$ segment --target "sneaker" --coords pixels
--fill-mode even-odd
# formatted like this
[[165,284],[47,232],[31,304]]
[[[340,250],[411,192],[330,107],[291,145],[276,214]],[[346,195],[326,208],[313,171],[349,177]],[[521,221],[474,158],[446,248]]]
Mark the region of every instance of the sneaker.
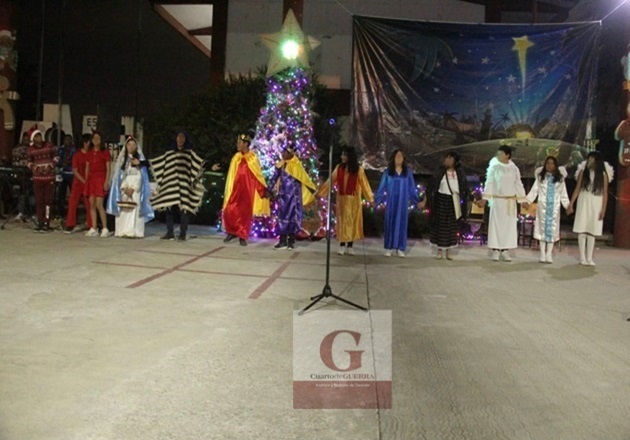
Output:
[[101,238],[106,238],[112,235],[108,229],[107,228],[103,228],[100,235]]
[[37,233],[39,233],[43,232],[43,226],[38,225],[33,231]]
[[72,234],[80,232],[84,230],[86,228],[80,225],[76,225],[72,230],[71,232]]
[[229,243],[235,239],[236,237],[236,236],[231,234],[227,234],[223,241],[225,243]]
[[48,233],[53,231],[53,230],[50,226],[46,225],[44,225],[41,229],[40,233],[41,232],[44,233]]
[[401,258],[405,258],[405,254],[404,251],[401,250],[397,250],[396,252],[397,256]]
[[20,222],[24,219],[24,217],[22,213],[18,213],[14,219],[15,221]]
[[392,250],[389,249],[388,248],[384,254],[385,257],[391,257],[392,253]]
[[344,246],[340,246],[339,250],[338,251],[338,255],[344,255],[346,250],[346,247]]
[[72,227],[66,227],[64,230],[64,234],[72,234],[74,232],[74,228]]
[[99,234],[97,230],[93,228],[90,228],[85,234],[86,237],[98,237]]
[[239,242],[240,246],[247,246],[248,244],[246,240],[241,238],[239,238]]
[[279,242],[272,248],[275,250],[281,250],[289,248],[287,244],[283,242]]
[[354,256],[355,254],[354,248],[352,247],[348,247],[347,250],[347,255]]
[[500,256],[501,254],[501,259],[506,262],[511,262],[511,258],[509,254],[509,251],[505,250],[506,251],[501,251]]
[[167,233],[159,239],[163,240],[167,240],[172,241],[176,238],[175,237],[173,233]]
[[186,241],[187,237],[186,238],[186,234],[184,234],[180,233],[177,238],[177,241]]
[[492,260],[494,261],[498,261],[500,260],[501,252],[498,250],[494,250],[492,254]]
[[287,250],[291,251],[294,250],[294,245],[293,243],[289,243],[287,246]]

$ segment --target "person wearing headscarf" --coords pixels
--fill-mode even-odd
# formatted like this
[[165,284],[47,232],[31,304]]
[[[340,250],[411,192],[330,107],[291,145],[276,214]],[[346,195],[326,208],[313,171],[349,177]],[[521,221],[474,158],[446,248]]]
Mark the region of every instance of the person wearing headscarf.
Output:
[[338,255],[355,255],[353,247],[354,241],[364,238],[362,204],[362,197],[371,203],[375,200],[364,170],[359,164],[355,147],[345,147],[342,151],[341,162],[334,170],[331,179],[327,180],[319,189],[317,193],[318,198],[327,196],[331,182],[337,191],[335,215],[336,219],[335,234],[340,244]]
[[274,246],[275,250],[287,249],[294,250],[296,234],[302,229],[303,207],[315,201],[313,194],[316,190],[315,185],[291,147],[287,147],[282,150],[282,160],[275,164],[274,174],[270,180],[268,187],[271,191],[277,186],[277,199],[278,207],[276,215],[278,232],[280,236],[279,242]]
[[186,240],[189,219],[189,215],[196,213],[201,204],[205,189],[202,182],[202,178],[205,161],[193,151],[188,135],[182,131],[177,133],[174,143],[164,154],[150,161],[153,172],[157,185],[156,191],[151,198],[151,204],[155,210],[166,210],[167,233],[161,238],[165,240],[174,240],[174,213],[179,210],[180,216],[180,226],[178,240],[182,241]]
[[237,138],[237,150],[230,163],[226,181],[223,205],[222,220],[222,226],[227,235],[223,241],[227,243],[237,238],[241,246],[246,246],[251,230],[253,216],[270,215],[269,201],[267,198],[267,185],[264,178],[258,156],[250,150],[252,139],[248,134],[240,134]]
[[147,168],[148,164],[135,138],[129,137],[125,142],[123,150],[119,154],[114,167],[114,171],[107,203],[107,213],[116,216],[115,237],[144,238],[145,223],[154,218],[154,211],[150,204],[151,190]]

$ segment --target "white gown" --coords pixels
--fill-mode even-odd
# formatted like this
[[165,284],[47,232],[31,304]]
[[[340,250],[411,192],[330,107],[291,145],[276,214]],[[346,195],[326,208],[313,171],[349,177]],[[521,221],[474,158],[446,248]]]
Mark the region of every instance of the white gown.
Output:
[[551,183],[549,176],[546,176],[543,182],[540,181],[540,173],[547,172],[541,167],[535,170],[535,178],[534,183],[527,197],[528,201],[532,204],[537,198],[538,204],[533,235],[534,239],[550,242],[557,242],[560,238],[560,210],[561,204],[566,209],[570,204],[565,182],[567,174],[565,167],[558,167],[563,179],[563,181]]
[[510,160],[506,165],[494,157],[490,162],[486,176],[483,198],[489,201],[490,211],[488,223],[488,241],[487,246],[492,249],[513,249],[518,247],[517,201],[524,200],[525,193],[518,167]]
[[[136,207],[132,209],[126,208],[121,208],[120,214],[116,217],[115,224],[115,236],[120,237],[143,238],[144,234],[145,224],[144,220],[140,215],[140,198],[142,183],[142,177],[140,169],[136,167],[129,166],[125,172],[125,176],[122,181],[120,193],[122,201],[132,201],[136,203]],[[124,191],[126,187],[134,190],[131,197],[127,196]]]
[[[575,212],[575,219],[573,227],[573,232],[578,233],[586,233],[595,236],[601,236],[603,231],[603,220],[598,219],[603,203],[603,195],[595,195],[589,190],[581,189],[578,196]],[[613,176],[614,172],[612,167],[606,162],[604,162],[606,173],[609,183],[613,180]],[[579,174],[585,170],[586,161],[580,164],[576,172],[576,181],[579,177]],[[594,179],[594,171],[589,169],[591,183]]]

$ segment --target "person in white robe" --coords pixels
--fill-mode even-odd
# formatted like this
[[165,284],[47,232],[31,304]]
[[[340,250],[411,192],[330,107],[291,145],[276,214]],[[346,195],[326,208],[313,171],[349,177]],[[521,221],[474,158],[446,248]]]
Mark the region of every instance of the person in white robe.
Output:
[[543,263],[552,263],[554,243],[560,239],[560,211],[561,205],[567,210],[567,214],[571,214],[570,203],[566,187],[565,180],[567,173],[565,168],[559,166],[556,157],[548,156],[545,160],[545,165],[536,169],[534,182],[527,196],[527,202],[523,204],[525,209],[529,209],[529,204],[538,201],[534,226],[533,237],[539,241],[540,256],[539,261]]
[[604,161],[599,151],[590,151],[587,156],[587,160],[580,164],[576,172],[577,183],[571,198],[571,210],[577,200],[573,230],[578,236],[578,241],[580,257],[580,265],[589,266],[596,266],[593,257],[596,237],[601,236],[603,231],[603,220],[606,212],[609,184],[613,179],[614,171],[611,165]]
[[518,248],[518,220],[517,213],[518,203],[526,201],[524,188],[521,181],[520,171],[511,159],[513,150],[508,146],[500,146],[495,157],[491,160],[487,170],[484,191],[478,205],[483,206],[488,202],[490,209],[488,223],[488,241],[487,245],[492,251],[492,260],[512,261],[508,250]]

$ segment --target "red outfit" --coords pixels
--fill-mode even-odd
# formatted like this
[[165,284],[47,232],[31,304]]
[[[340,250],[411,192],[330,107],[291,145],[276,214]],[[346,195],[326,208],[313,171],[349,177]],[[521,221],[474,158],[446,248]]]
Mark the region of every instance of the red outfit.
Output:
[[89,174],[85,191],[86,196],[92,196],[104,198],[106,196],[106,192],[104,188],[105,181],[107,177],[107,164],[111,162],[111,156],[108,150],[92,150],[87,152],[87,162],[89,165]]
[[256,191],[262,198],[266,191],[266,187],[257,179],[249,168],[246,158],[242,158],[241,162],[238,165],[231,194],[228,202],[223,210],[223,228],[225,232],[243,239],[247,239],[250,234],[252,222],[254,202]]
[[28,167],[32,170],[33,176],[33,186],[36,205],[36,211],[39,224],[48,226],[53,202],[55,178],[55,166],[58,161],[57,148],[46,142],[42,146],[38,147],[34,145],[28,149]]
[[87,224],[88,228],[92,228],[91,217],[89,214],[89,200],[85,192],[86,184],[80,181],[76,176],[79,174],[84,178],[86,177],[87,162],[89,154],[78,149],[73,156],[72,164],[72,168],[75,174],[72,185],[68,206],[68,210],[66,220],[66,227],[71,228],[75,227],[77,222],[77,209],[79,203],[82,197],[87,214]]

